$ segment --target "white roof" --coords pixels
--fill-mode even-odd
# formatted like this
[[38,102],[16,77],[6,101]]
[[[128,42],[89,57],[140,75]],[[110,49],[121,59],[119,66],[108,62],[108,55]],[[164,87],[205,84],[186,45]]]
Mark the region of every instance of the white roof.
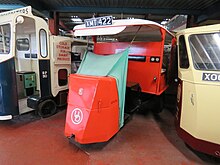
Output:
[[0,24],[2,24],[6,22],[10,22],[14,20],[17,16],[21,15],[25,16],[29,16],[31,17],[33,16],[32,11],[32,10],[31,6],[27,6],[27,7],[20,8],[13,10],[8,11],[0,13]]
[[196,27],[188,28],[180,31],[175,35],[179,36],[177,35],[188,34],[192,34],[205,33],[216,32],[216,31],[220,32],[220,24],[216,24],[214,25],[209,25]]
[[121,32],[128,26],[140,25],[149,26],[153,28],[161,28],[166,30],[170,35],[175,36],[171,33],[161,25],[155,22],[149,20],[137,19],[122,19],[120,20],[114,20],[112,21],[112,25],[103,26],[87,27],[86,28],[85,24],[75,26],[73,30],[74,30],[74,36],[87,36],[104,35],[113,35],[117,34]]

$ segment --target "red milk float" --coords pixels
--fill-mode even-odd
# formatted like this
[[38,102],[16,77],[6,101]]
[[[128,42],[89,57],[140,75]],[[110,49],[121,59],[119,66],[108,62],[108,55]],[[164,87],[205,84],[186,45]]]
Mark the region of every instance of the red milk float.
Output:
[[[86,54],[79,70],[76,75],[70,75],[70,86],[68,106],[66,119],[65,134],[68,137],[75,136],[75,140],[82,144],[100,142],[108,141],[124,124],[124,105],[126,84],[137,84],[140,94],[138,99],[141,104],[152,98],[160,100],[160,96],[167,88],[167,75],[169,64],[170,55],[173,36],[163,27],[157,23],[151,21],[138,19],[120,20],[111,20],[111,17],[102,17],[86,20],[85,25],[79,25],[74,28],[74,36],[92,36],[94,41],[94,54]],[[107,69],[115,74],[100,74],[100,72]],[[156,113],[161,111],[161,104],[153,109]],[[120,60],[114,58],[122,56]],[[107,62],[105,62],[111,58],[115,59]],[[124,51],[126,55],[120,55]],[[127,69],[127,60],[129,60]],[[109,67],[109,63],[113,64]]]

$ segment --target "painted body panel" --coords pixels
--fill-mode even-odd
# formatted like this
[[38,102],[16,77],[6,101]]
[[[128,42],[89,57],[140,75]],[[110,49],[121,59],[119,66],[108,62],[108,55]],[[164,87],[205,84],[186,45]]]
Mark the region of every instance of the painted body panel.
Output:
[[189,82],[184,82],[183,85],[183,101],[181,117],[180,127],[182,128],[196,138],[207,141],[210,141],[214,143],[220,144],[220,135],[217,130],[218,130],[220,123],[219,116],[217,115],[219,112],[219,98],[214,95],[214,93],[220,93],[220,86],[217,86],[191,83]]
[[[16,84],[15,65],[14,58],[11,59],[4,62],[0,63],[0,116],[11,115],[18,115],[19,113],[18,108],[18,104],[17,91]],[[8,74],[5,74],[6,73]]]
[[[161,50],[163,50],[163,46],[162,42],[136,42],[131,45],[130,44],[130,43],[121,42],[118,42],[114,43],[95,43],[94,46],[94,53],[99,54],[114,54],[119,52],[125,49],[130,46],[129,51],[129,56],[136,56],[134,55],[142,56],[146,57],[146,61],[135,61],[129,60],[128,67],[128,71],[127,80],[128,82],[132,82],[139,83],[139,84],[141,88],[142,92],[154,94],[160,94],[167,88],[167,84],[165,82],[165,78],[161,73],[161,67],[162,63],[163,53]],[[152,56],[160,58],[160,62],[156,63],[150,61],[150,57],[152,57]],[[156,78],[156,80],[153,79]]]
[[[54,83],[51,83],[51,91],[53,96],[55,97],[59,92],[60,91],[67,90],[68,88],[68,82],[66,85],[60,86],[59,87],[58,78],[58,73],[60,69],[65,69],[67,70],[67,74],[68,76],[71,72],[71,54],[70,56],[71,48],[71,42],[70,38],[61,36],[50,36],[50,46],[51,58],[50,62],[51,68],[51,81]],[[65,77],[64,78],[65,80]]]
[[[112,136],[118,132],[119,128],[119,110],[118,95],[116,81],[114,78],[108,77],[84,76],[75,74],[71,74],[69,84],[69,92],[67,113],[66,117],[65,132],[65,136],[70,137],[75,134],[75,140],[81,144],[100,142],[108,141]],[[108,95],[106,95],[106,89],[108,89]]]

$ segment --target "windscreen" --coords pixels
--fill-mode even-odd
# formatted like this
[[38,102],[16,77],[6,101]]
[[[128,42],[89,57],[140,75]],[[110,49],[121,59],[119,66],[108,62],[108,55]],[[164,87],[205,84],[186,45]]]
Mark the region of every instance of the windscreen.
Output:
[[218,32],[215,33],[199,34],[190,35],[189,40],[190,48],[192,56],[193,62],[195,69],[202,70],[220,70],[220,33]]
[[0,25],[0,54],[8,54],[10,51],[10,39],[11,33],[10,24],[6,24],[4,25]]

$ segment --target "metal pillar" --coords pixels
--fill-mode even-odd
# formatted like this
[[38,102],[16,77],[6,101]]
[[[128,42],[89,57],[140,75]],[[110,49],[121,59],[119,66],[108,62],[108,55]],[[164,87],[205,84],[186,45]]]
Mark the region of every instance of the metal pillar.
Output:
[[59,13],[57,12],[51,12],[50,14],[51,18],[49,18],[49,28],[50,32],[54,35],[58,35],[59,33]]

